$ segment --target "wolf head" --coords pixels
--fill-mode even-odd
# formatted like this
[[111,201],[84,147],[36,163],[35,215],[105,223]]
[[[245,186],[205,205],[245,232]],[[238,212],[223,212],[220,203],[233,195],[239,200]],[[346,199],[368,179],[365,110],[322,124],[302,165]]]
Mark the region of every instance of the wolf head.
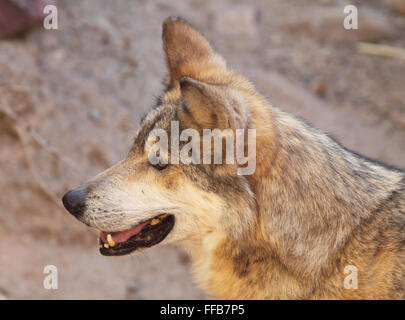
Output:
[[[231,133],[255,128],[257,121],[263,121],[260,111],[253,106],[263,105],[262,99],[246,79],[227,69],[225,62],[212,48],[206,39],[188,23],[178,18],[169,18],[164,22],[162,36],[168,72],[166,87],[157,105],[144,119],[136,135],[134,144],[127,158],[100,174],[84,185],[67,193],[62,199],[67,210],[83,223],[100,230],[100,252],[106,255],[120,255],[130,253],[139,248],[152,246],[160,242],[200,241],[204,234],[218,230],[232,237],[239,236],[245,232],[254,221],[254,198],[252,190],[252,177],[237,174],[241,166],[237,161],[203,163],[193,162],[185,164],[174,160],[172,147],[174,143],[173,123],[177,123],[180,132],[189,129],[202,135],[205,129],[227,130]],[[157,133],[167,132],[168,144],[151,158],[151,150],[158,140]],[[208,159],[217,159],[219,150],[212,148]],[[189,141],[180,139],[179,147],[185,147]],[[193,149],[197,154],[203,150],[200,144]],[[246,141],[241,144],[243,153],[248,147]],[[192,151],[186,148],[186,156]],[[219,158],[225,160],[221,153]],[[270,124],[267,128],[271,133]]]

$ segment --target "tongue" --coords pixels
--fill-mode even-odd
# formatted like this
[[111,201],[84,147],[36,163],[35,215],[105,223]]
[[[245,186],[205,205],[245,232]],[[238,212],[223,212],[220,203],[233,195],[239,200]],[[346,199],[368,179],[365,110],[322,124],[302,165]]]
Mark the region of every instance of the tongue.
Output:
[[107,235],[110,234],[115,242],[118,243],[126,242],[128,239],[137,234],[138,234],[147,223],[142,223],[128,230],[119,232],[109,232],[101,231],[100,238],[104,241],[102,242],[107,242]]

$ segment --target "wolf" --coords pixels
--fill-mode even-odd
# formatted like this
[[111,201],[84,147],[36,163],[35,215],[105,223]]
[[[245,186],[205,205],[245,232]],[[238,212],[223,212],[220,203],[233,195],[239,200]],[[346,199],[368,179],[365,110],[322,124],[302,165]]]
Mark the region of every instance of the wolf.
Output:
[[[80,187],[68,192],[62,200],[67,210],[79,220],[89,226],[100,230],[99,245],[101,255],[112,256],[132,254],[158,244],[181,244],[191,254],[193,275],[198,285],[217,299],[403,299],[405,295],[405,172],[371,160],[346,149],[330,137],[294,116],[284,112],[272,105],[241,75],[227,68],[225,61],[212,47],[203,35],[183,19],[172,17],[164,21],[162,36],[168,74],[165,89],[152,111],[143,119],[130,152],[126,158]],[[170,133],[170,124],[177,120],[181,129],[192,128],[200,132],[204,129],[256,129],[256,167],[252,175],[237,174],[239,163],[208,164],[151,162],[148,154],[157,137],[149,134],[157,128]]]

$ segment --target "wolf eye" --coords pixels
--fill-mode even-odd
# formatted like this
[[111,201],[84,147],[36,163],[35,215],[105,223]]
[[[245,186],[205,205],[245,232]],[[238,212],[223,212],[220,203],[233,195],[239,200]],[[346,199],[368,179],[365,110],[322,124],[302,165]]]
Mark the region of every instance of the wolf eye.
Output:
[[153,165],[154,168],[160,171],[168,167],[168,164],[160,163],[156,163],[158,164]]

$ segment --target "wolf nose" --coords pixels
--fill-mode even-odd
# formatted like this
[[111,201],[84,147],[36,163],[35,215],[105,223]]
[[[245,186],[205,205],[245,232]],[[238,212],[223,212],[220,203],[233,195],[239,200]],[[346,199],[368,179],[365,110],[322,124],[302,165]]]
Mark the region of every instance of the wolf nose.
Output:
[[67,211],[73,215],[78,218],[79,217],[83,214],[86,208],[86,204],[85,202],[88,192],[87,188],[80,188],[69,191],[65,194],[62,199],[63,204]]

